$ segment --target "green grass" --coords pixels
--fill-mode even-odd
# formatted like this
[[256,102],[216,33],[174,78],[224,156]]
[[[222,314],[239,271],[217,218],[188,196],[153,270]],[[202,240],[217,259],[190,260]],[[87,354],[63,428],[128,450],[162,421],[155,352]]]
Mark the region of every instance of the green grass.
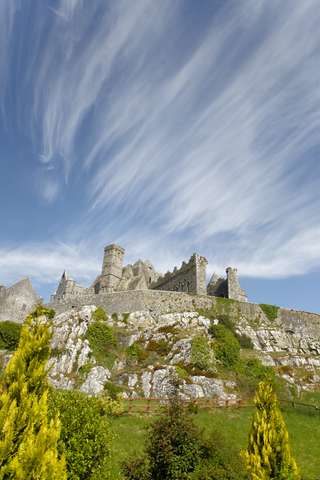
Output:
[[[320,464],[319,446],[320,442],[320,414],[309,414],[298,409],[286,408],[283,413],[289,432],[292,449],[301,470],[303,480],[319,480]],[[112,479],[117,480],[122,479],[120,472],[120,463],[130,456],[142,453],[144,444],[146,428],[154,419],[150,416],[121,416],[112,419],[111,426],[114,433],[112,468]],[[252,407],[237,409],[216,409],[209,411],[202,410],[194,416],[196,422],[208,435],[212,431],[221,432],[228,442],[239,450],[246,446],[249,428],[253,411]]]
[[263,304],[261,304],[259,305],[262,310],[270,321],[274,321],[277,317],[278,315],[279,307],[275,305]]

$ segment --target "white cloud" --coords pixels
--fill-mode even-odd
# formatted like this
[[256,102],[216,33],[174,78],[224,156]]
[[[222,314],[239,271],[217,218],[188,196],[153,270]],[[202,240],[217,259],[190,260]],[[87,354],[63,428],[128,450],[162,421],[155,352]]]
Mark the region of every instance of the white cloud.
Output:
[[56,283],[65,269],[81,281],[88,282],[98,274],[100,270],[100,263],[97,259],[92,257],[88,251],[82,251],[80,247],[57,243],[47,244],[35,244],[24,247],[19,247],[10,249],[0,248],[0,260],[1,282],[8,284],[16,281],[22,277],[27,276],[31,277],[36,283]]
[[[319,146],[320,108],[320,32],[319,28],[320,12],[317,1],[259,1],[235,2],[234,9],[213,18],[210,25],[192,39],[186,29],[182,13],[184,2],[165,0],[161,4],[148,0],[89,3],[75,0],[61,0],[51,18],[44,45],[40,41],[40,26],[27,78],[32,78],[32,129],[41,162],[52,166],[58,158],[63,160],[65,180],[83,174],[83,194],[87,200],[87,209],[77,227],[72,225],[68,233],[74,242],[90,236],[90,243],[96,255],[104,241],[121,241],[133,255],[146,256],[163,270],[196,249],[208,256],[211,269],[223,270],[227,265],[237,265],[241,274],[266,277],[302,274],[320,266],[318,172],[310,174],[317,166],[309,151]],[[48,172],[48,179],[43,184],[42,194],[50,202],[54,201],[64,180],[52,182]],[[59,260],[68,262],[75,257],[62,255]],[[7,30],[4,39],[11,37]]]

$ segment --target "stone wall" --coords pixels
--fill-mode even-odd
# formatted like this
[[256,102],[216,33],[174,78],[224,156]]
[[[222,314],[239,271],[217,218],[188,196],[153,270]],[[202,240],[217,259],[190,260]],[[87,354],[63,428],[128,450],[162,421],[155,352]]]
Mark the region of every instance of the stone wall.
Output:
[[59,301],[54,301],[49,304],[57,313],[61,313],[72,308],[76,308],[87,305],[94,305],[103,307],[109,313],[120,313],[138,311],[155,311],[161,313],[166,313],[178,311],[192,311],[199,308],[210,308],[214,301],[213,297],[186,294],[181,292],[174,292],[155,290],[139,290],[135,291],[129,291],[115,292],[108,294],[97,294],[78,297],[71,299],[66,298]]
[[294,332],[305,332],[314,337],[319,337],[320,333],[320,314],[311,313],[280,308],[278,312],[278,318],[273,322],[269,320],[258,304],[244,302],[232,301],[204,295],[192,295],[180,292],[174,292],[151,290],[141,290],[139,291],[132,291],[114,292],[110,294],[87,295],[86,297],[75,298],[71,300],[67,299],[57,302],[51,302],[50,306],[55,309],[57,313],[61,313],[70,309],[88,305],[102,306],[109,314],[139,311],[147,311],[159,313],[186,312],[204,308],[211,308],[214,304],[218,313],[222,314],[226,313],[233,319],[236,324],[240,322],[244,319],[248,323],[258,327],[259,324],[268,325],[272,330],[277,324],[281,324],[287,333]]
[[193,254],[188,263],[183,262],[180,269],[175,268],[172,272],[168,272],[163,276],[159,277],[157,281],[151,284],[150,288],[155,290],[172,291],[204,295],[206,294],[206,270],[207,260],[203,257],[196,254]]
[[235,268],[228,267],[226,270],[227,276],[227,280],[228,298],[242,302],[248,301],[246,295],[244,291],[240,286],[239,280],[237,272],[237,269]]

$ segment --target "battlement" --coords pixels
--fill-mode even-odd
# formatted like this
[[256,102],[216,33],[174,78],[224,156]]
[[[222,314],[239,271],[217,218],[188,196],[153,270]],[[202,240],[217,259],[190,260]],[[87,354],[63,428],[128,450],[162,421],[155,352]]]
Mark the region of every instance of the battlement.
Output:
[[183,261],[180,268],[174,267],[173,272],[169,271],[163,275],[159,275],[150,262],[139,260],[134,263],[123,266],[123,261],[125,249],[115,243],[105,246],[101,273],[88,289],[78,284],[64,272],[61,278],[56,294],[51,297],[53,302],[82,297],[132,290],[159,290],[173,292],[180,292],[199,295],[219,296],[243,301],[247,300],[244,292],[240,287],[236,269],[228,268],[226,280],[213,275],[207,288],[206,269],[208,263],[206,258],[196,253],[191,256],[188,262]]
[[180,268],[174,267],[173,272],[167,272],[164,276],[160,276],[157,281],[153,282],[150,286],[151,289],[157,290],[161,290],[183,292],[197,294],[206,294],[206,270],[207,262],[206,258],[194,253],[190,258],[188,262],[183,261]]

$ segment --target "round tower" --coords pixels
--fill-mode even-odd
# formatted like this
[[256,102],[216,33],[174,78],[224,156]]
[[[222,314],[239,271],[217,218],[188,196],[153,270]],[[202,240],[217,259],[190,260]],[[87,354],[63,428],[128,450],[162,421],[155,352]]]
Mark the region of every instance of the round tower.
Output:
[[125,251],[122,247],[115,244],[112,244],[105,247],[104,252],[104,258],[103,260],[101,286],[103,291],[110,293],[114,291],[122,277],[123,259]]

